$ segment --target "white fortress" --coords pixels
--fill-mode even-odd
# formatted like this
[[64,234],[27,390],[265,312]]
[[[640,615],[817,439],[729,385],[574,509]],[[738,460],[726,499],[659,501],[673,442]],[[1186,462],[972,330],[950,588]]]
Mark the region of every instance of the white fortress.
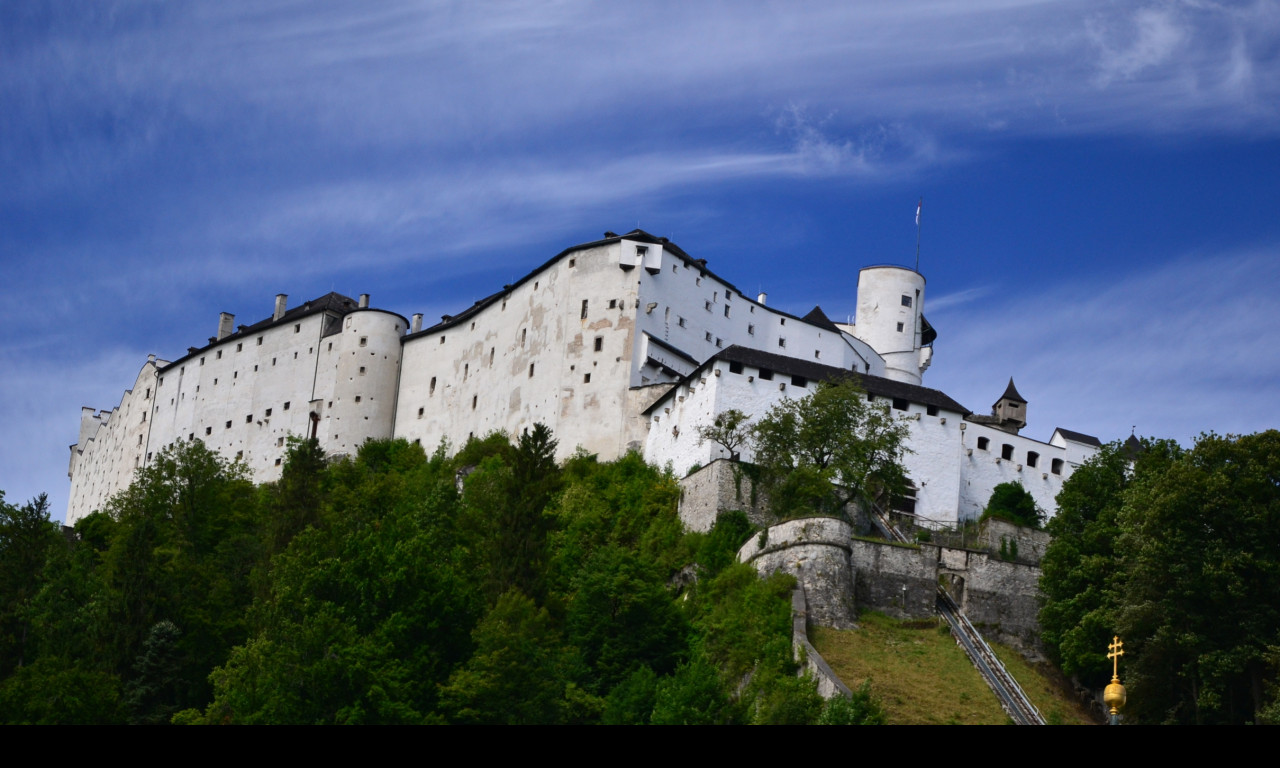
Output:
[[83,408],[78,442],[71,446],[68,525],[99,508],[168,444],[199,439],[225,457],[245,461],[257,483],[278,479],[289,435],[314,436],[330,454],[354,453],[367,439],[397,437],[434,447],[444,439],[454,446],[498,430],[513,435],[539,421],[554,430],[563,458],[580,446],[606,460],[637,449],[656,465],[671,463],[678,473],[720,457],[718,447],[698,441],[697,428],[732,407],[757,417],[784,397],[802,397],[820,380],[854,375],[872,398],[883,400],[910,425],[906,467],[917,489],[913,511],[925,521],[943,525],[978,516],[997,483],[1019,481],[1050,513],[1063,480],[1100,445],[1093,437],[1057,428],[1047,444],[1019,435],[1026,422],[1026,402],[1010,384],[989,415],[975,415],[943,393],[921,386],[936,334],[923,315],[925,278],[909,268],[881,265],[860,270],[854,325],[836,325],[817,307],[801,318],[766,306],[764,293],[752,299],[665,238],[637,230],[566,249],[520,280],[423,330],[419,314],[410,319],[334,293],[288,309],[286,295],[277,295],[272,315],[247,327],[223,312],[214,337],[171,362],[150,356],[117,408],[106,412]]

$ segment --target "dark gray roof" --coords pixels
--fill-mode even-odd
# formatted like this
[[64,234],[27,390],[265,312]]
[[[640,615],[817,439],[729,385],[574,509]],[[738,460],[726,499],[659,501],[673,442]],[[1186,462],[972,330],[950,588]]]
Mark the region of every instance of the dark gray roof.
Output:
[[1027,402],[1017,391],[1011,376],[1010,378],[1007,387],[999,400],[1010,400],[1022,403],[1025,405]]
[[[852,379],[868,393],[876,396],[906,400],[966,415],[970,412],[962,405],[940,391],[876,376],[868,375],[804,360],[735,345],[721,351],[709,358],[679,383],[684,383],[699,376],[701,371],[718,359],[766,369],[786,375],[799,376],[815,381],[837,381],[843,379]],[[668,397],[669,392],[645,410],[646,416]]]
[[1098,438],[1093,436],[1058,427],[1055,431],[1061,434],[1064,438],[1072,441],[1097,447],[1101,447],[1102,444]]
[[835,332],[840,333],[840,329],[825,314],[819,306],[815,306],[809,313],[802,318],[804,321],[821,328]]

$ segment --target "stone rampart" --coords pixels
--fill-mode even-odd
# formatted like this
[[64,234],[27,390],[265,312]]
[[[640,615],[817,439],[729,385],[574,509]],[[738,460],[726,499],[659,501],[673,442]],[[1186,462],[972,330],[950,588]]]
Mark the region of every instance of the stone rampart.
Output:
[[750,540],[739,550],[738,559],[742,562],[751,563],[763,577],[779,571],[792,574],[805,594],[809,609],[809,617],[818,625],[839,628],[854,627],[856,618],[854,573],[849,558],[852,529],[846,522],[832,518],[809,518],[788,521],[772,526]]
[[850,542],[850,559],[856,575],[856,601],[858,606],[869,608],[900,618],[918,618],[934,616],[937,585],[938,548],[930,545],[903,546],[882,542],[855,540]]
[[704,532],[710,530],[720,512],[732,510],[742,510],[753,525],[766,526],[774,520],[768,513],[765,499],[753,493],[753,485],[740,464],[724,459],[717,459],[695,471],[679,481],[682,488],[682,496],[679,507],[679,516],[688,530]]
[[994,553],[1001,551],[1001,542],[1005,543],[1006,551],[1012,552],[1011,544],[1016,543],[1016,558],[1011,555],[1010,559],[1017,562],[1035,565],[1041,561],[1045,550],[1052,538],[1047,532],[1014,524],[1000,519],[989,518],[983,522],[979,533],[978,546]]

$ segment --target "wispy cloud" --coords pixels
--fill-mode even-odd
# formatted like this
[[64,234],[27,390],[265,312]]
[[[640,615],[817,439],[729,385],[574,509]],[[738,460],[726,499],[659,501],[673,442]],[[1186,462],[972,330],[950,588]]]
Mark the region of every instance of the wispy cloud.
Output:
[[1111,284],[1084,278],[1046,291],[1005,298],[998,292],[976,306],[931,308],[941,332],[928,384],[941,388],[980,413],[999,396],[1006,378],[1012,374],[1029,403],[1030,435],[1046,440],[1055,425],[1077,429],[1108,439],[1125,437],[1133,424],[1142,433],[1186,441],[1201,431],[1248,432],[1275,427],[1280,418],[1273,385],[1280,377],[1280,360],[1265,351],[1259,332],[1280,322],[1280,310],[1270,294],[1280,280],[1280,244],[1243,252],[1186,255],[1155,271],[1128,275]]

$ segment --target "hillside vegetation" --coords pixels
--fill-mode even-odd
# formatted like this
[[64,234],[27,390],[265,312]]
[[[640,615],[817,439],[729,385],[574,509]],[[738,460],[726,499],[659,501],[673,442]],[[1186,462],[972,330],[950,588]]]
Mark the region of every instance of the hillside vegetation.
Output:
[[294,442],[279,482],[255,488],[242,465],[228,463],[196,441],[170,447],[103,511],[78,521],[73,537],[60,535],[42,498],[20,507],[0,502],[0,723],[800,723],[856,721],[866,713],[824,705],[811,680],[797,676],[790,649],[790,577],[761,578],[733,557],[752,530],[743,515],[724,515],[709,534],[685,534],[675,513],[680,489],[672,477],[632,455],[604,464],[584,454],[557,465],[553,435],[540,425],[513,443],[501,435],[470,443],[452,457],[401,441],[368,442],[357,456],[330,461],[313,442]]
[[[943,624],[927,621],[900,621],[868,611],[859,617],[860,628],[852,630],[816,629],[811,632],[811,642],[840,678],[853,690],[869,679],[871,692],[884,705],[887,723],[904,725],[931,724],[997,725],[1011,723],[995,696]],[[1088,714],[1062,693],[1053,670],[1035,668],[1010,649],[994,646],[1001,659],[1050,724],[1092,724]]]

